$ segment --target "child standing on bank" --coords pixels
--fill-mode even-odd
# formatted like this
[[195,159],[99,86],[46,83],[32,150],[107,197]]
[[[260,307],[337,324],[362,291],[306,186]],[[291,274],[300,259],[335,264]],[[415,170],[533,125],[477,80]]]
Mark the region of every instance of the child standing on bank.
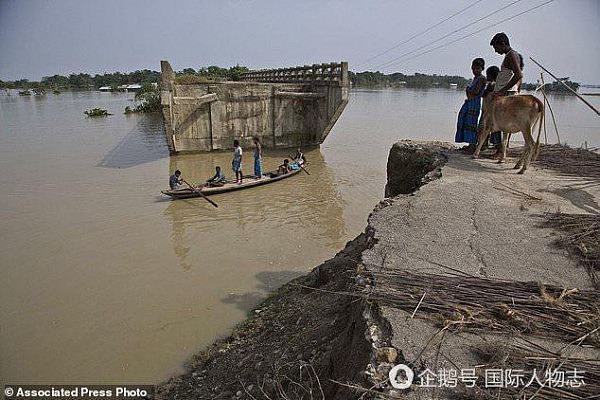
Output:
[[477,58],[473,60],[471,68],[474,76],[472,83],[466,89],[466,94],[467,98],[464,103],[459,112],[457,124],[457,131],[455,137],[455,142],[460,143],[470,143],[464,150],[474,152],[477,141],[477,132],[478,120],[481,108],[481,97],[486,87],[486,78],[481,74],[486,64],[482,58]]
[[[485,114],[489,108],[491,103],[499,70],[498,66],[492,66],[486,69],[486,75],[487,85],[482,96],[482,110],[478,125],[477,138],[478,142],[483,129]],[[483,148],[488,148],[487,143],[484,143]]]

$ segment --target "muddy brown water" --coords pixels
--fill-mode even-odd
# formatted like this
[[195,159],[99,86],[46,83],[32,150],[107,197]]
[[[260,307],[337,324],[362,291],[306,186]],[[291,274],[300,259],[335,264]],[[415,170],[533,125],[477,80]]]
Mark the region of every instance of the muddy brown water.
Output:
[[[387,155],[392,142],[403,138],[453,140],[456,115],[464,94],[455,90],[353,90],[346,110],[322,147],[307,150],[309,175],[302,173],[279,183],[212,197],[220,205],[217,210],[201,199],[170,201],[158,192],[167,185],[168,174],[178,167],[189,182],[199,182],[211,176],[217,164],[230,176],[231,155],[227,152],[169,157],[158,116],[122,115],[124,107],[131,104],[132,95],[88,92],[26,97],[0,95],[0,272],[0,381],[7,383],[156,383],[180,371],[185,360],[228,331],[273,289],[331,257],[365,228],[367,215],[383,195]],[[600,120],[573,97],[552,98],[562,139],[574,144],[599,145]],[[266,151],[264,162],[266,170],[276,167],[289,151]],[[114,115],[103,118],[86,118],[82,111],[95,107],[108,108]],[[251,173],[251,149],[246,149],[245,172]],[[548,130],[550,142],[555,142],[554,130]],[[598,107],[599,97],[589,98]]]

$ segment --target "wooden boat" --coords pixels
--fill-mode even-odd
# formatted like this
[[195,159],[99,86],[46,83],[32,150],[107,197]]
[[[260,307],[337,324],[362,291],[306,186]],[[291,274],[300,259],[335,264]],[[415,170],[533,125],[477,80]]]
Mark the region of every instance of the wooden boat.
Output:
[[[286,174],[278,175],[276,171],[267,172],[261,179],[255,179],[253,175],[244,176],[242,185],[234,182],[236,181],[229,181],[222,186],[204,187],[201,189],[201,193],[206,196],[240,190],[263,185],[286,179],[301,172],[301,167],[296,170],[292,170]],[[198,197],[202,196],[198,193],[198,189],[195,191],[188,187],[172,190],[162,190],[161,193],[171,197],[174,199],[184,199]],[[303,161],[300,165],[304,165]],[[294,163],[290,163],[292,166]]]

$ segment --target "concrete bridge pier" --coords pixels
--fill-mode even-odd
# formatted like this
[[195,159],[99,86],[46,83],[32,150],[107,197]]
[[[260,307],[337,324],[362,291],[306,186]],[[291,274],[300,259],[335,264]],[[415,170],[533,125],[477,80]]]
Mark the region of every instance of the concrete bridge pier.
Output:
[[348,77],[348,64],[344,62],[272,70],[256,71],[244,74],[241,81],[195,83],[189,84],[178,80],[168,61],[161,61],[162,78],[161,99],[165,132],[171,153],[188,153],[230,149],[234,139],[240,140],[242,146],[250,147],[253,135],[259,137],[265,148],[282,148],[312,146],[322,143],[343,111],[348,101],[349,82]]

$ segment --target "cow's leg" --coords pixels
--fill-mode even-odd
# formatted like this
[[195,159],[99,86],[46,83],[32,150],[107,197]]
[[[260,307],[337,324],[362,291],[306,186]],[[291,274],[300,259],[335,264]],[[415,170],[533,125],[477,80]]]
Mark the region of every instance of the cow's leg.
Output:
[[523,174],[528,167],[535,148],[535,142],[532,136],[532,127],[530,123],[522,132],[525,140],[526,146],[525,151],[523,155],[523,165],[521,169],[518,173]]
[[511,134],[509,133],[507,133],[503,135],[502,148],[502,154],[501,159],[504,160],[506,159],[507,155],[507,151]]
[[[517,162],[513,168],[514,169],[518,169],[522,167],[523,163],[524,160],[527,154],[528,147],[527,146],[527,142],[522,153]],[[526,136],[525,134],[524,137]]]
[[520,156],[518,161],[513,168],[514,169],[518,169],[522,166],[526,148],[523,152],[524,153]]
[[473,158],[478,158],[482,147],[484,143],[486,143],[488,137],[491,131],[491,129],[487,129],[488,125],[487,125],[484,120],[484,125],[480,135],[479,136],[479,140],[475,151],[473,154]]
[[500,144],[500,148],[499,155],[498,163],[503,163],[506,157],[506,143],[508,135],[509,134],[503,133],[502,134],[502,139]]
[[526,155],[527,148],[525,148],[521,156],[520,156],[518,161],[513,168],[514,169],[519,169],[523,165],[523,161]]

